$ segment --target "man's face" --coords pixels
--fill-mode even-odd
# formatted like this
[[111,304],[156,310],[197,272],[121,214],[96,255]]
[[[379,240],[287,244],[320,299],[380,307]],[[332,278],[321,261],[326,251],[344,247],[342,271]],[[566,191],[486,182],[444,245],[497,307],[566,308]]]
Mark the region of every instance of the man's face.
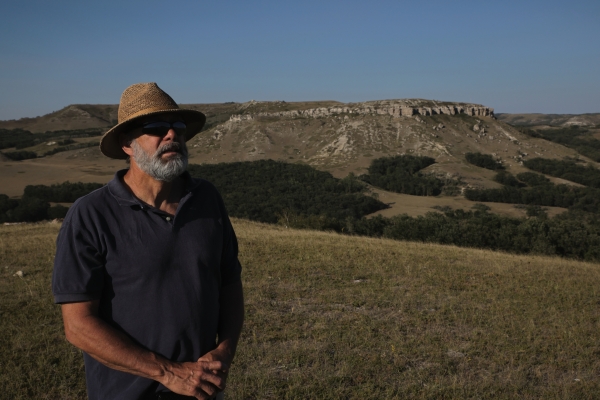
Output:
[[[166,127],[164,136],[160,130],[151,134],[143,133],[142,127],[133,132],[137,136],[131,143],[131,148],[133,151],[132,160],[141,170],[155,179],[161,181],[171,182],[186,170],[188,162],[188,153],[183,132],[177,133],[175,128],[167,129]],[[162,122],[175,123],[179,119],[167,116],[163,116],[148,123],[159,123],[145,126],[161,125]]]

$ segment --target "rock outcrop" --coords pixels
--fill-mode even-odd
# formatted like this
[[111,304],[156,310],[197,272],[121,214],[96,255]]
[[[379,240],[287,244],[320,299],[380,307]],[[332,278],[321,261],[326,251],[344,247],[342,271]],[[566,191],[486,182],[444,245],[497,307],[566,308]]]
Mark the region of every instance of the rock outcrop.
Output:
[[235,122],[250,120],[260,117],[286,117],[290,118],[299,117],[326,117],[343,114],[358,115],[390,115],[394,117],[409,116],[452,115],[463,114],[471,116],[486,117],[494,118],[494,109],[480,105],[470,104],[451,104],[424,106],[417,104],[406,104],[412,101],[386,101],[384,102],[351,104],[346,106],[339,106],[275,112],[265,112],[253,114],[235,114],[230,117],[230,121]]

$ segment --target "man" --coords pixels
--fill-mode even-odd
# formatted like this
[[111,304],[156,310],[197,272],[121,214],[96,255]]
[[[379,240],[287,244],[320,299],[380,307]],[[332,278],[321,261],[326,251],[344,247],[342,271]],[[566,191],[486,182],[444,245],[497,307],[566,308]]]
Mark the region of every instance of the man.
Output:
[[220,196],[212,185],[202,179],[192,179],[187,172],[187,155],[186,142],[200,131],[206,118],[198,111],[180,109],[173,99],[154,83],[133,84],[123,92],[119,106],[118,123],[102,137],[100,148],[103,154],[112,158],[130,160],[130,169],[117,172],[108,185],[77,200],[69,210],[58,236],[53,278],[53,291],[56,303],[61,304],[66,338],[84,352],[88,397],[92,399],[210,399],[222,393],[243,323],[243,298],[236,238]]

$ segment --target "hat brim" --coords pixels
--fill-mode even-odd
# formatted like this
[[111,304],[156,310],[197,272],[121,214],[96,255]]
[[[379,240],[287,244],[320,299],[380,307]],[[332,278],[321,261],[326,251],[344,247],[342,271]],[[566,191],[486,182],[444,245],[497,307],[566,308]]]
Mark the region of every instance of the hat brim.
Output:
[[100,143],[100,151],[107,157],[115,159],[127,159],[128,155],[123,151],[120,139],[120,135],[135,128],[145,119],[151,116],[158,116],[166,114],[176,114],[181,116],[187,127],[186,130],[185,140],[188,141],[201,131],[206,121],[205,115],[199,111],[182,109],[172,109],[150,112],[138,115],[133,118],[118,124],[106,132],[102,137]]

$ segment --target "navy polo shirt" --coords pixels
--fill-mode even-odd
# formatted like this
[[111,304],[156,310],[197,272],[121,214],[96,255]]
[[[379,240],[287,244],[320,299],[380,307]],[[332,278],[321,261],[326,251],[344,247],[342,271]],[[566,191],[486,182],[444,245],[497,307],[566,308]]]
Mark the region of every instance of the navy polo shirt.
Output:
[[[237,240],[220,196],[214,186],[202,179],[193,179],[185,172],[187,188],[174,217],[139,200],[124,186],[123,177],[127,170],[122,170],[105,186],[77,200],[70,209],[62,225],[58,237],[52,284],[55,302],[59,304],[100,299],[99,316],[117,329],[125,333],[137,344],[174,361],[194,361],[215,347],[219,315],[219,295],[222,287],[240,281],[241,267],[238,260]],[[138,399],[165,388],[154,381],[111,369],[84,353],[88,394],[90,399]]]

